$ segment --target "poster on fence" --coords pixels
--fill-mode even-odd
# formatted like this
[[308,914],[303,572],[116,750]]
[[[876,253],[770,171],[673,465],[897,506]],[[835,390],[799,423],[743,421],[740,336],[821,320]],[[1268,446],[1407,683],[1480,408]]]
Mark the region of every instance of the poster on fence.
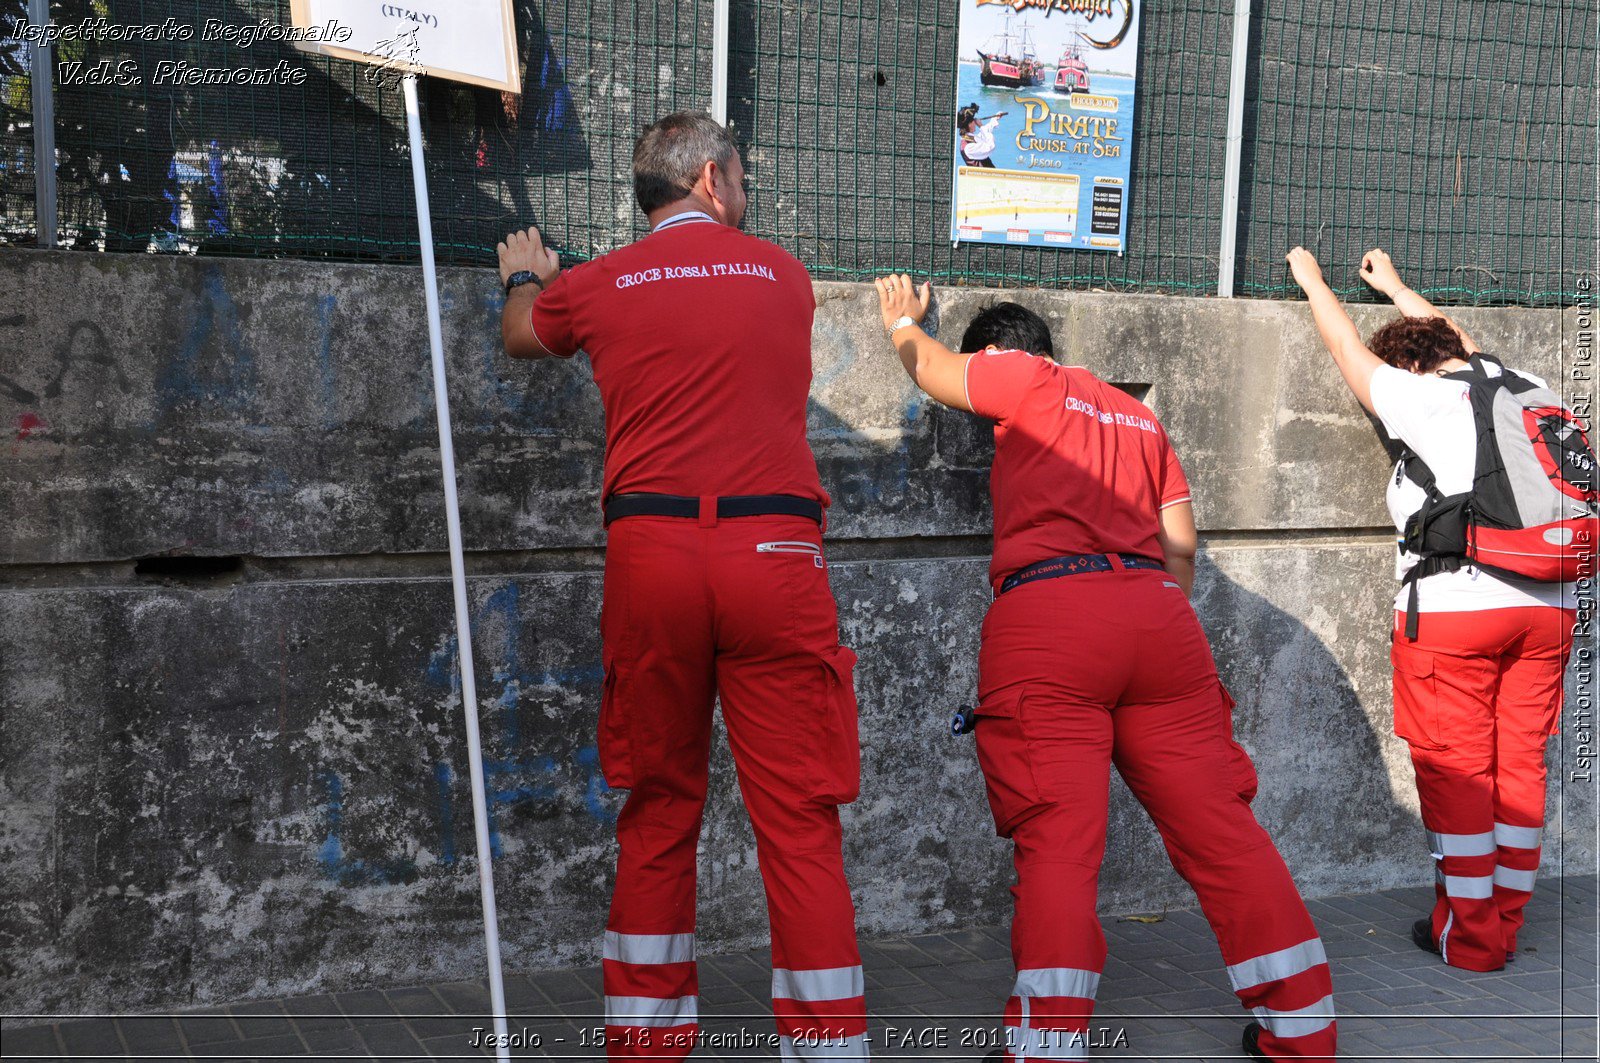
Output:
[[980,242],[1124,251],[1126,238],[1135,96],[1139,0],[960,0],[956,114],[952,115],[954,166],[951,236],[953,242]]

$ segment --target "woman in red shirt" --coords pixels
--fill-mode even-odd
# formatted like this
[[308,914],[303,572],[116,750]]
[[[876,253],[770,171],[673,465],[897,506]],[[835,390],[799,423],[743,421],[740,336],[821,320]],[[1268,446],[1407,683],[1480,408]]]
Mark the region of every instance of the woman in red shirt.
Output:
[[1249,809],[1257,781],[1250,759],[1231,736],[1231,699],[1219,679],[1207,641],[1188,599],[1197,542],[1188,487],[1166,433],[1149,408],[1080,367],[1058,365],[1045,322],[1017,304],[1001,303],[977,315],[956,354],[921,331],[932,291],[902,275],[877,281],[884,323],[909,375],[930,398],[994,421],[992,605],[982,627],[976,742],[998,833],[1013,840],[1016,876],[1012,947],[1018,977],[1005,1010],[1007,1059],[1064,1060],[1087,1058],[1088,1022],[1107,950],[1095,911],[1097,879],[1105,848],[1110,767],[1113,763],[1160,830],[1174,866],[1195,890],[1217,937],[1235,994],[1257,1016],[1243,1034],[1246,1052],[1267,1059],[1331,1058],[1337,1042],[1330,974],[1321,942],[1282,858]]

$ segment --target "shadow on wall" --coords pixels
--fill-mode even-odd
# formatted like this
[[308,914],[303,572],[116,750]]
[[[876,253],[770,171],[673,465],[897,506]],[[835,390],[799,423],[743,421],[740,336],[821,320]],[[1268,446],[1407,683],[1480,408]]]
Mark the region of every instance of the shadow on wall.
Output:
[[1371,612],[1359,606],[1367,597],[1385,601],[1390,589],[1369,579],[1362,593],[1351,594],[1350,585],[1362,579],[1373,551],[1334,547],[1289,551],[1246,546],[1207,549],[1197,580],[1194,604],[1211,641],[1220,675],[1235,699],[1234,733],[1255,760],[1261,788],[1254,806],[1307,895],[1320,895],[1424,881],[1429,873],[1409,765],[1403,745],[1389,735],[1387,715],[1376,720],[1362,704],[1387,710],[1387,611]]

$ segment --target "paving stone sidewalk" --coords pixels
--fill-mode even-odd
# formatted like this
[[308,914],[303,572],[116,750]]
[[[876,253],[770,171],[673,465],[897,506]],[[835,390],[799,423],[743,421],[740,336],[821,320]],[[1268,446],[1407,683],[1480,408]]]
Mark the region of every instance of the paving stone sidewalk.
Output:
[[[1352,1059],[1587,1060],[1596,1059],[1597,881],[1592,875],[1541,882],[1515,964],[1492,975],[1458,971],[1412,946],[1407,928],[1431,904],[1431,887],[1335,897],[1310,902],[1333,966],[1343,1057]],[[487,1022],[487,990],[481,981],[256,1001],[165,1015],[104,1017],[40,1024],[52,1017],[7,1017],[0,1029],[6,1059],[201,1059],[221,1061],[478,1059],[493,1053],[473,1046]],[[1247,1018],[1231,996],[1216,946],[1198,910],[1179,910],[1148,923],[1109,915],[1103,920],[1111,952],[1091,1033],[1091,1058],[1194,1060],[1243,1059],[1238,1036]],[[874,1059],[981,1060],[998,1041],[995,1014],[1013,979],[1006,928],[985,928],[863,944]],[[597,967],[508,974],[508,1009],[517,1058],[593,1059],[602,998]],[[773,1059],[766,950],[703,958],[700,969],[703,1046],[695,1058]]]

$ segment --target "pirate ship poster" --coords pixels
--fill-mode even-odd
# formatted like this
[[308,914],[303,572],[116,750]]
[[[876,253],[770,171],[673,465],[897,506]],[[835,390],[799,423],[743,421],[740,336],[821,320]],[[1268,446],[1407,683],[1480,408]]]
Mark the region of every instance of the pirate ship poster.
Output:
[[1135,95],[1139,0],[960,0],[957,112],[952,116],[954,168],[951,235],[952,241],[1125,250]]

